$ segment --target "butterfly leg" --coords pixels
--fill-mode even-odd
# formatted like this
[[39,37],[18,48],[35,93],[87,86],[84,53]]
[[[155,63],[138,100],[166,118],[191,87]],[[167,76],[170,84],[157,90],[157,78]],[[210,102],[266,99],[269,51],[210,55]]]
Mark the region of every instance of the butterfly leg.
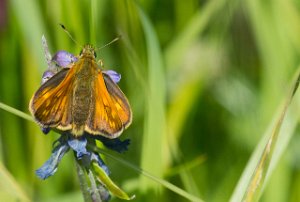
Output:
[[104,64],[102,60],[101,59],[97,61],[97,64],[100,66],[101,70],[104,66]]

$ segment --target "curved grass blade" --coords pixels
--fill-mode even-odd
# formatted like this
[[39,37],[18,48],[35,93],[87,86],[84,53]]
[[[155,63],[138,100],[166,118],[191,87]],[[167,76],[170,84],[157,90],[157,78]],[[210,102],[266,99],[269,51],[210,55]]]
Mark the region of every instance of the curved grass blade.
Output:
[[[300,79],[300,70],[295,75],[296,79],[293,79],[294,83],[293,82],[292,88],[286,99],[278,117],[276,118],[275,125],[272,127],[271,134],[267,139],[263,138],[256,149],[243,174],[232,196],[230,201],[258,201],[263,190],[264,186],[266,182],[266,178],[270,175],[271,169],[270,165],[274,165],[275,157],[279,158],[280,154],[283,150],[283,149],[277,146],[278,139],[282,125],[288,109],[295,94],[298,88]],[[247,176],[251,176],[251,178],[247,180]],[[255,171],[252,173],[253,169]],[[260,152],[262,149],[262,153]]]
[[25,202],[30,201],[29,199],[21,188],[18,184],[10,174],[0,162],[0,195],[1,201],[20,201]]
[[34,122],[33,118],[29,115],[21,111],[7,105],[1,102],[0,103],[0,109],[2,109],[15,115],[30,121],[33,121]]

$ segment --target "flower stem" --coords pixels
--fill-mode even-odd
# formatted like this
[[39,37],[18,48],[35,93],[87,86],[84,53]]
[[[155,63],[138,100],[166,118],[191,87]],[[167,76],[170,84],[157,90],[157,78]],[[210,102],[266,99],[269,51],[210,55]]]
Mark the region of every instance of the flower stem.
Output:
[[80,187],[83,195],[84,201],[85,202],[93,202],[89,191],[89,188],[86,176],[85,175],[85,169],[76,159],[75,161],[77,174],[78,176]]
[[[84,157],[80,160],[76,158],[76,162],[77,172],[79,180],[80,186],[83,196],[85,202],[106,202],[110,200],[110,195],[109,193],[103,185],[96,180],[97,178],[95,174],[91,168],[91,165],[85,167],[87,160],[88,159],[84,159]],[[77,153],[74,152],[75,158]]]
[[88,175],[91,185],[91,197],[93,201],[94,202],[102,202],[100,194],[98,189],[97,186],[94,176],[91,170],[88,170]]

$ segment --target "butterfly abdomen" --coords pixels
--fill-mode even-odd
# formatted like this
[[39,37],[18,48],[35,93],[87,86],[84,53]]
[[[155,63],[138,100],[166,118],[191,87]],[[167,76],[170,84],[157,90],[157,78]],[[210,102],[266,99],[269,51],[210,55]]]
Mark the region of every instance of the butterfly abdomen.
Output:
[[72,130],[73,135],[78,136],[82,135],[84,132],[84,127],[89,116],[90,110],[91,108],[92,90],[91,86],[94,82],[93,69],[89,68],[90,67],[89,60],[86,60],[82,62],[82,66],[77,73],[74,87],[73,92],[73,96],[72,117],[73,118],[72,125],[73,125]]

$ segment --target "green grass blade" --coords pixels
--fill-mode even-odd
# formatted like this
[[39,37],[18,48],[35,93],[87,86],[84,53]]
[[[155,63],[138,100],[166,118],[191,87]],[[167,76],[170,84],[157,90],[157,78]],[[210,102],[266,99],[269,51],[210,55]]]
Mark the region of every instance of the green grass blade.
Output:
[[[141,158],[141,166],[146,169],[154,173],[157,177],[162,177],[164,172],[165,166],[163,157],[167,154],[163,150],[163,145],[166,145],[164,141],[166,137],[165,118],[165,99],[166,95],[165,82],[165,77],[163,67],[162,57],[161,52],[156,34],[149,20],[143,11],[138,7],[139,14],[144,31],[145,35],[147,48],[148,70],[149,91],[147,92],[146,109],[145,127],[144,131],[142,153]],[[156,186],[149,181],[145,181],[145,178],[141,178],[141,186],[145,190]]]
[[99,5],[98,4],[99,1],[95,0],[91,0],[90,7],[91,5],[90,20],[90,43],[96,45],[96,39],[98,28],[98,24],[97,17]]
[[139,173],[145,177],[146,177],[161,185],[179,195],[191,201],[198,202],[203,202],[203,200],[195,196],[176,186],[167,181],[160,178],[142,169],[123,159],[114,155],[113,155],[106,151],[102,149],[97,148],[93,148],[93,150],[94,150],[105,155],[106,156],[117,161]]
[[18,201],[23,202],[30,201],[28,197],[25,193],[21,188],[20,186],[5,168],[2,164],[1,162],[0,165],[0,197],[1,201]]
[[210,19],[225,5],[226,1],[224,0],[215,0],[211,1],[208,1],[205,7],[197,12],[187,24],[186,28],[180,33],[176,35],[175,39],[173,41],[167,48],[164,55],[166,60],[166,65],[168,69],[176,68],[181,62],[180,60],[184,54],[191,45],[198,37],[200,33],[202,33],[208,24]]
[[32,121],[34,122],[33,118],[29,115],[21,111],[7,105],[1,102],[0,103],[0,109],[2,109],[15,115],[19,117],[23,118],[27,120]]
[[[257,201],[261,194],[265,185],[267,178],[270,174],[272,170],[282,153],[288,142],[291,137],[291,135],[296,126],[295,118],[293,123],[289,123],[291,129],[287,129],[281,130],[285,116],[299,84],[300,74],[300,70],[296,74],[296,81],[293,85],[291,90],[284,104],[282,109],[280,109],[279,114],[276,119],[275,125],[273,127],[273,121],[271,124],[272,127],[271,134],[267,133],[261,141],[254,152],[252,157],[248,163],[248,164],[232,196],[230,201]],[[280,144],[277,146],[278,141]],[[286,144],[281,143],[283,142]]]
[[[29,51],[37,57],[35,58],[44,58],[43,52],[41,51],[40,50],[41,44],[41,40],[40,40],[43,34],[45,34],[46,30],[42,20],[42,17],[41,10],[39,10],[38,5],[33,1],[29,1],[25,3],[23,1],[17,0],[13,0],[10,2],[11,4],[14,12],[21,28],[21,30],[25,36],[25,40],[27,43],[28,47],[27,51]],[[39,60],[39,65],[41,66],[43,65],[42,60]],[[28,11],[29,12],[24,12],[24,11]]]
[[106,13],[108,1],[104,1],[92,0],[90,4],[90,10],[91,8],[90,17],[90,22],[89,20],[90,26],[89,25],[90,31],[90,40],[88,43],[92,44],[97,48],[102,46],[108,42],[108,41],[105,40],[105,33],[104,31],[105,27],[103,24],[103,19]]

